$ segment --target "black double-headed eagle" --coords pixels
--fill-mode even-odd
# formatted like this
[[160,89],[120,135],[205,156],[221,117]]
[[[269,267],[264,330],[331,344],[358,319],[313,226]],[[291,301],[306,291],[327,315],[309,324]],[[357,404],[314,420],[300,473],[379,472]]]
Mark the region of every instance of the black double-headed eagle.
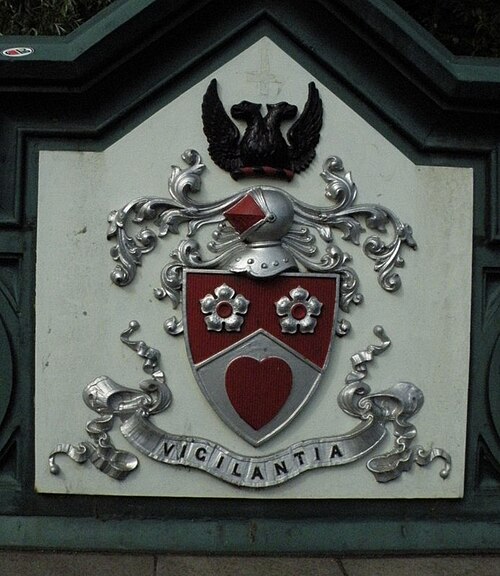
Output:
[[318,143],[322,124],[322,103],[317,89],[313,81],[309,85],[309,92],[307,101],[301,114],[288,130],[286,141],[280,128],[282,121],[295,119],[298,111],[297,107],[284,102],[273,104],[266,104],[267,113],[264,117],[261,113],[262,104],[243,101],[231,107],[231,115],[234,119],[246,121],[247,126],[242,137],[237,127],[227,114],[217,92],[217,83],[214,78],[210,83],[203,99],[202,114],[204,132],[208,140],[208,151],[214,163],[224,170],[229,171],[232,177],[237,180],[245,176],[263,175],[284,178],[290,181],[295,173],[301,172],[307,168],[315,156],[315,148]]

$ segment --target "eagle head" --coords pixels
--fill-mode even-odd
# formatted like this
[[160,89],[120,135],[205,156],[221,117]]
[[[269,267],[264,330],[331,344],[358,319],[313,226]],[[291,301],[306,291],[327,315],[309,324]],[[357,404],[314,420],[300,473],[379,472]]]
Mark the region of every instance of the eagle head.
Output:
[[250,102],[245,100],[237,104],[233,105],[231,108],[231,114],[233,118],[247,121],[248,122],[255,118],[258,115],[260,115],[261,104]]
[[279,120],[288,120],[293,119],[296,115],[298,111],[297,106],[288,104],[287,102],[281,102],[274,104],[267,104],[268,116],[275,118]]

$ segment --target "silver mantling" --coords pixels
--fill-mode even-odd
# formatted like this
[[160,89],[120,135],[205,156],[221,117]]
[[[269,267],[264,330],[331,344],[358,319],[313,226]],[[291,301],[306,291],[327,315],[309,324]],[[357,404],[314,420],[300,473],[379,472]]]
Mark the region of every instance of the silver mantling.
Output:
[[412,383],[400,382],[384,391],[373,393],[365,380],[368,374],[368,366],[375,356],[382,354],[392,344],[381,326],[375,326],[374,332],[381,342],[351,356],[352,371],[345,377],[345,384],[338,396],[338,403],[343,412],[361,421],[352,430],[342,435],[304,440],[267,455],[256,457],[240,455],[209,439],[171,434],[155,426],[150,417],[169,408],[171,395],[162,371],[158,369],[159,352],[142,341],[132,341],[129,336],[140,327],[137,322],[131,322],[121,336],[122,341],[142,358],[146,358],[142,368],[153,377],[141,383],[138,390],[123,387],[106,376],[97,378],[84,388],[83,401],[100,416],[88,422],[86,429],[92,441],[78,444],[59,444],[49,456],[50,473],[59,474],[60,468],[55,459],[58,454],[65,454],[79,464],[90,460],[96,468],[113,478],[121,480],[138,467],[139,461],[132,453],[115,448],[109,434],[116,419],[120,420],[120,431],[130,444],[147,457],[166,464],[197,468],[234,485],[257,489],[281,484],[309,470],[342,465],[361,459],[374,450],[387,435],[387,426],[392,425],[394,441],[392,449],[368,460],[367,467],[378,482],[387,482],[397,478],[416,464],[424,467],[438,457],[445,461],[439,475],[445,480],[451,469],[451,456],[440,448],[425,449],[421,446],[410,446],[417,434],[416,427],[408,420],[420,410],[424,399],[421,390]]
[[[392,230],[392,237],[386,244],[379,235],[371,235],[364,241],[363,252],[373,261],[379,284],[385,291],[397,291],[401,285],[401,278],[395,270],[405,264],[400,252],[404,245],[416,249],[411,227],[403,222],[389,209],[375,204],[356,204],[357,189],[350,172],[345,171],[341,159],[333,156],[325,161],[321,175],[326,184],[326,197],[332,203],[328,206],[313,206],[299,201],[285,191],[275,187],[264,185],[247,188],[227,199],[211,203],[197,203],[190,196],[201,188],[201,174],[204,168],[200,155],[195,150],[188,150],[181,156],[188,166],[184,171],[174,165],[168,186],[169,198],[141,197],[109,215],[108,238],[117,240],[110,253],[118,263],[111,274],[112,282],[121,287],[132,282],[144,255],[154,249],[159,238],[178,233],[180,224],[187,224],[186,238],[181,240],[172,254],[172,260],[163,268],[160,278],[161,286],[154,291],[158,299],[169,298],[176,309],[181,301],[183,269],[187,267],[194,269],[226,269],[262,278],[300,269],[312,272],[333,272],[341,275],[340,308],[347,313],[352,303],[358,304],[362,301],[357,274],[349,264],[351,256],[337,245],[333,232],[341,231],[343,239],[358,246],[363,229],[359,219],[363,219],[367,228],[383,233]],[[246,196],[251,196],[266,216],[247,230],[239,234],[228,222],[225,213],[233,208]],[[198,231],[205,226],[212,227],[212,238],[204,251],[195,237]],[[167,332],[174,335],[182,333],[182,321],[173,316],[164,323]],[[158,227],[157,233],[145,226],[133,238],[127,230],[129,222],[140,224],[151,222]],[[339,320],[336,334],[343,335],[350,329],[347,320]]]

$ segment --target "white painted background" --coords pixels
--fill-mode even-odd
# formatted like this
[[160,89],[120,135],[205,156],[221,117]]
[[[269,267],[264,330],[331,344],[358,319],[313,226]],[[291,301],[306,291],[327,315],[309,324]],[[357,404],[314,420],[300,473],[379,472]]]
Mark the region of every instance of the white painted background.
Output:
[[[286,429],[260,448],[253,448],[226,427],[213,412],[197,386],[188,363],[182,338],[166,336],[161,323],[173,313],[169,302],[155,300],[152,290],[160,285],[158,274],[182,235],[160,240],[155,252],[146,256],[133,284],[120,290],[108,278],[115,264],[108,253],[113,243],[106,241],[107,214],[140,196],[166,196],[171,164],[185,166],[179,155],[187,148],[197,148],[206,164],[199,201],[210,201],[230,195],[256,181],[235,182],[209,159],[201,123],[201,100],[211,78],[217,77],[220,97],[227,107],[244,99],[261,102],[286,100],[303,108],[311,76],[266,37],[143,123],[103,152],[42,151],[40,155],[36,311],[36,490],[43,492],[133,495],[255,498],[352,498],[461,497],[463,487],[468,373],[472,227],[472,172],[468,169],[416,166],[317,80],[324,107],[324,123],[316,159],[306,173],[296,176],[292,183],[271,182],[309,203],[325,206],[324,183],[319,175],[324,160],[333,154],[341,157],[359,187],[358,203],[381,203],[412,225],[419,250],[404,250],[403,288],[394,295],[380,289],[371,261],[355,246],[336,237],[338,245],[353,256],[353,265],[360,277],[364,303],[345,316],[354,326],[350,335],[334,343],[330,367],[313,399]],[[308,472],[282,486],[261,491],[232,487],[199,471],[156,463],[139,454],[140,468],[121,483],[110,479],[88,463],[81,467],[60,455],[61,475],[50,475],[46,458],[58,443],[86,441],[85,424],[96,415],[85,406],[80,395],[85,385],[102,373],[133,389],[146,377],[135,354],[120,342],[119,335],[133,318],[143,325],[137,336],[162,351],[162,364],[174,397],[171,407],[152,421],[170,433],[203,436],[246,455],[264,455],[306,438],[344,434],[359,422],[338,409],[336,398],[349,371],[351,355],[377,340],[372,333],[373,325],[383,324],[394,345],[370,367],[368,382],[374,392],[383,390],[402,380],[413,382],[424,391],[425,404],[413,421],[419,433],[414,444],[442,447],[453,456],[453,470],[446,482],[439,477],[440,461],[421,469],[417,467],[391,484],[379,485],[365,467],[366,460],[344,466]],[[130,449],[117,427],[112,436],[117,448]],[[268,81],[255,82],[263,71]]]

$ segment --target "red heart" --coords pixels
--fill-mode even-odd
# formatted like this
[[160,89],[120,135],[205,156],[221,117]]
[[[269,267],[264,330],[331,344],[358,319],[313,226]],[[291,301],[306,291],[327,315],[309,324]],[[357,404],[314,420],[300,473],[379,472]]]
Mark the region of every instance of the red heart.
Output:
[[250,425],[253,429],[258,430],[273,419],[284,405],[291,391],[293,379],[291,368],[285,361],[277,357],[269,357],[260,361],[250,357],[240,357],[233,360],[226,369],[225,382],[228,396],[233,406],[242,419]]

